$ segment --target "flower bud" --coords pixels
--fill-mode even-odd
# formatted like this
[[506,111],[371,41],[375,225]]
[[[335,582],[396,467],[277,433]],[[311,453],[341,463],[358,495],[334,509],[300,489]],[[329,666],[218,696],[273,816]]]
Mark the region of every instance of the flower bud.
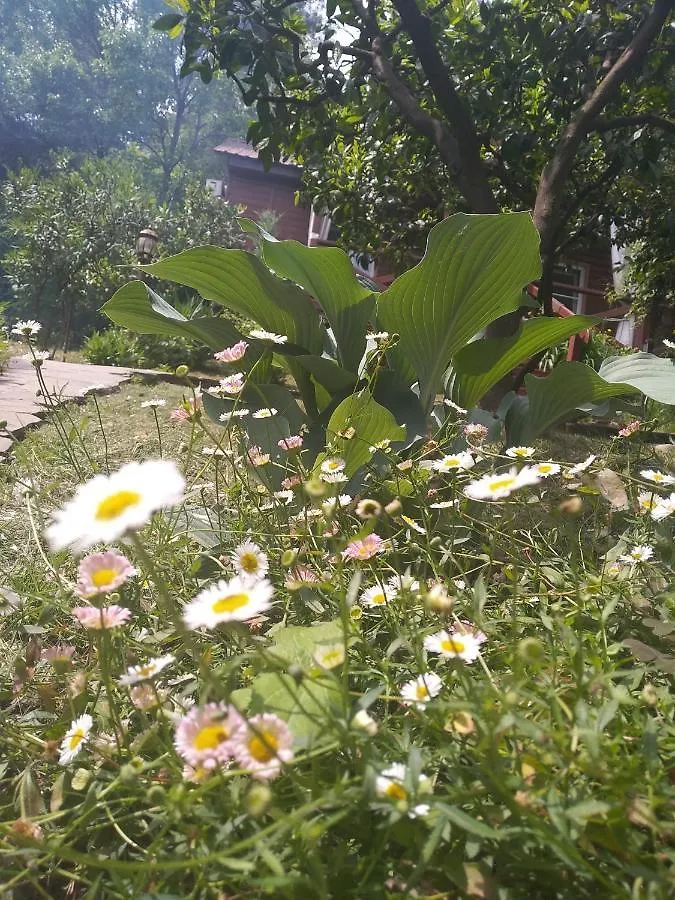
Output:
[[388,515],[392,516],[396,516],[401,513],[402,507],[401,501],[397,498],[393,500],[385,506],[385,511]]
[[245,806],[247,814],[253,818],[260,818],[267,810],[272,800],[273,796],[272,792],[268,785],[259,783],[253,784],[247,793],[245,799]]
[[189,369],[187,365],[181,364],[176,368],[175,372],[176,376],[180,377],[184,377],[188,375]]
[[365,710],[361,708],[354,716],[351,721],[351,727],[356,730],[364,731],[368,736],[374,736],[377,732],[379,727],[375,719]]
[[283,552],[280,561],[283,567],[287,568],[293,565],[297,558],[299,552],[295,549],[290,549]]
[[527,665],[538,663],[543,659],[545,652],[544,646],[540,640],[534,637],[525,637],[519,643],[517,649],[518,654],[521,660]]
[[564,515],[573,518],[577,517],[583,512],[583,502],[580,496],[574,495],[559,503],[558,510]]
[[424,596],[424,602],[426,607],[434,612],[447,613],[453,608],[455,602],[455,598],[449,595],[444,584],[434,584]]
[[303,487],[307,495],[312,498],[321,498],[327,493],[328,485],[320,479],[313,477],[304,483]]

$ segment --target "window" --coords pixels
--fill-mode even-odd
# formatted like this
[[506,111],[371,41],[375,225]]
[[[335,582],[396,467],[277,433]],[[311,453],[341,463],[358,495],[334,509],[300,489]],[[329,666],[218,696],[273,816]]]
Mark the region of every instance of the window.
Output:
[[554,297],[575,313],[583,312],[584,306],[584,294],[574,288],[584,288],[586,283],[586,268],[579,265],[569,265],[565,264],[556,267],[554,271]]

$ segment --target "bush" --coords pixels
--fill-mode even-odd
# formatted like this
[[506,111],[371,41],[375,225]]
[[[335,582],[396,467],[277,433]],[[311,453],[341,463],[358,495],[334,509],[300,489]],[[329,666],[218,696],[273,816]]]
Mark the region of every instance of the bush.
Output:
[[83,355],[91,364],[131,367],[140,367],[143,363],[142,349],[138,338],[123,328],[112,327],[102,331],[94,331],[85,341],[82,348]]

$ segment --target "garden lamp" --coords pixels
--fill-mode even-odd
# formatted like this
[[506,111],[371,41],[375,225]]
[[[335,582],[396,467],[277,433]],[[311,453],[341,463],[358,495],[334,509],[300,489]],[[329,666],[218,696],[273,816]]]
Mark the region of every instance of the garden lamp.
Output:
[[146,228],[140,231],[136,244],[136,253],[139,264],[147,264],[151,262],[158,242],[158,236],[154,229],[150,228]]

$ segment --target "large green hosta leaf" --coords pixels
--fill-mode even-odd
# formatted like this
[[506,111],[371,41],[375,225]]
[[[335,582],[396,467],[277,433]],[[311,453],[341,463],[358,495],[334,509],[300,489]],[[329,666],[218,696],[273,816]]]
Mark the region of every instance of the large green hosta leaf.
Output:
[[608,358],[603,361],[598,373],[604,380],[614,383],[623,383],[631,385],[650,398],[665,404],[675,405],[675,363],[672,359],[658,357],[643,351],[630,355]]
[[383,329],[400,335],[398,349],[412,365],[419,381],[422,406],[429,411],[451,358],[489,323],[519,307],[523,287],[540,275],[539,237],[528,213],[512,213],[497,215],[469,215],[461,213],[448,218],[433,228],[429,236],[425,255],[421,263],[400,277],[377,298],[377,318]]
[[310,292],[322,307],[333,331],[337,344],[338,362],[351,372],[356,373],[364,351],[366,327],[373,315],[375,299],[371,291],[357,280],[351,260],[343,250],[333,247],[308,247],[293,240],[277,240],[249,219],[239,219],[242,229],[260,235],[264,261],[278,274],[290,279]]
[[[345,474],[350,477],[373,456],[369,447],[384,440],[401,441],[405,439],[406,428],[397,424],[396,420],[390,411],[376,402],[366,389],[348,397],[340,403],[331,416],[327,428],[326,441],[331,447],[333,452],[345,460]],[[318,466],[328,454],[321,454],[317,459]]]
[[515,335],[505,338],[476,340],[459,351],[453,359],[455,376],[452,393],[455,400],[468,408],[472,407],[503,377],[520,364],[546,348],[593,326],[597,320],[588,316],[571,316],[566,318],[539,317],[525,322]]
[[608,398],[637,392],[636,388],[626,383],[611,383],[602,378],[590,367],[578,362],[563,362],[556,366],[547,377],[526,376],[527,406],[520,397],[516,406],[517,415],[507,414],[506,420],[508,444],[512,445],[532,440],[552,425],[568,416],[584,404],[593,403]]
[[[157,334],[177,336],[199,340],[216,351],[242,340],[243,336],[227,319],[215,317],[200,317],[189,320],[163,299],[153,290],[141,281],[132,281],[120,288],[101,309],[113,322],[141,334]],[[258,357],[260,352],[256,351]]]
[[272,274],[259,258],[243,250],[206,246],[188,250],[141,268],[158,278],[170,280],[197,290],[204,298],[221,304],[254,320],[266,330],[286,335],[290,343],[298,345],[310,353],[320,354],[323,346],[323,333],[317,313],[308,294],[295,285]]

